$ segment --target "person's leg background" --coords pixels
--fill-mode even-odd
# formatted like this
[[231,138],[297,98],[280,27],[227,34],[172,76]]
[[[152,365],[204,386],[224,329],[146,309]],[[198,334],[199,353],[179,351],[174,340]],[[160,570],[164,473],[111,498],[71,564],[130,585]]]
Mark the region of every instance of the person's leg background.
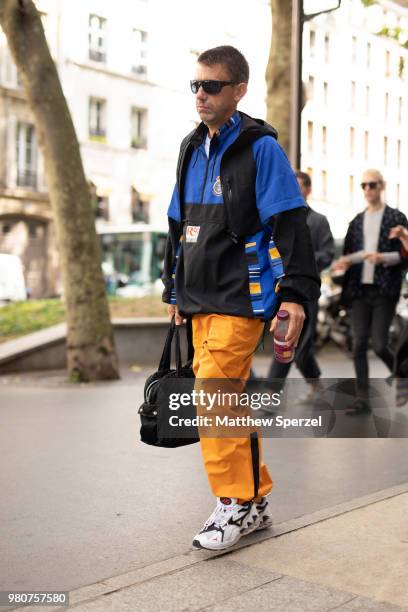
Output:
[[373,349],[377,356],[380,357],[391,372],[393,371],[394,361],[394,355],[390,349],[388,344],[389,336],[389,331],[396,309],[396,302],[386,297],[378,295],[373,295],[372,302],[373,306],[372,315],[372,343]]
[[276,392],[280,392],[284,385],[290,369],[292,362],[286,363],[281,363],[277,361],[273,356],[272,359],[269,370],[267,376],[268,381],[268,385],[272,390]]
[[296,364],[299,370],[308,383],[316,383],[321,375],[321,371],[315,357],[314,349],[318,312],[318,302],[310,302],[308,305],[308,316],[305,333],[305,339],[304,346],[301,340],[298,349],[296,352],[295,359]]
[[408,325],[406,322],[402,330],[396,351],[393,373],[396,378],[396,405],[400,407],[406,404],[408,400]]
[[[193,367],[196,379],[215,379],[219,378],[240,379],[248,379],[253,355],[263,329],[263,323],[260,319],[213,314],[193,315],[193,340],[195,352]],[[202,437],[200,441],[203,459],[211,488],[215,496],[251,500],[254,496],[254,486],[256,478],[254,467],[256,460],[254,449],[259,455],[259,484],[257,496],[267,495],[272,487],[272,481],[261,455],[261,443],[258,435],[257,449],[251,448],[251,441],[250,437],[240,438],[222,437],[216,438]]]
[[371,328],[372,312],[372,308],[365,294],[362,298],[354,299],[351,305],[351,319],[353,338],[353,356],[356,378],[357,394],[364,397],[368,394],[368,380],[369,374],[367,353],[369,336]]

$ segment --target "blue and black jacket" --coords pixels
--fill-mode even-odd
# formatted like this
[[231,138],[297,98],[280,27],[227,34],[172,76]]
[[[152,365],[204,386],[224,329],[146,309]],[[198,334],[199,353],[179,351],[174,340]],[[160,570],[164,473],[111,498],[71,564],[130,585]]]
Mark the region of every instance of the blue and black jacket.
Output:
[[309,230],[306,223],[306,208],[296,179],[284,152],[278,143],[276,131],[263,121],[253,119],[244,113],[236,112],[211,140],[206,152],[207,127],[202,123],[184,139],[181,145],[177,170],[177,181],[168,211],[169,227],[163,278],[165,286],[163,301],[177,305],[184,316],[200,313],[214,313],[271,319],[277,311],[280,301],[305,302],[318,299],[320,279],[317,272]]

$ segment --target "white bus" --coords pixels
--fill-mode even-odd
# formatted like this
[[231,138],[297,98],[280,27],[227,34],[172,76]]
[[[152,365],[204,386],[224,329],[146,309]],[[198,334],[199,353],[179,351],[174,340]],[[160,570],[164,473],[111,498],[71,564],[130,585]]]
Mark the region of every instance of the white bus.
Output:
[[153,294],[160,294],[164,288],[160,279],[162,272],[167,233],[149,224],[137,224],[118,226],[108,226],[97,229],[100,241],[102,253],[102,265],[108,294],[126,297],[140,297]]

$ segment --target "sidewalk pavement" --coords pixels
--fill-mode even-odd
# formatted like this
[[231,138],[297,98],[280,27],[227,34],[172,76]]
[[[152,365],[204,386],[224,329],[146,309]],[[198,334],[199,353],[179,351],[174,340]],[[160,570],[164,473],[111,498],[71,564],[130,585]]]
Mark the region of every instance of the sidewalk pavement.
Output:
[[[270,499],[275,519],[274,529],[244,537],[234,550],[220,554],[188,550],[191,537],[212,509],[213,501],[201,465],[198,445],[176,449],[153,449],[139,442],[137,412],[146,371],[134,371],[118,382],[74,386],[64,383],[61,373],[1,377],[0,444],[2,451],[2,496],[8,502],[0,506],[0,519],[2,548],[1,579],[4,589],[70,589],[70,607],[76,610],[159,611],[246,609],[281,610],[286,612],[312,610],[408,610],[408,531],[408,484],[407,439],[264,439],[264,458],[271,467],[276,486]],[[326,373],[347,376],[352,366],[340,355],[325,353],[322,365]],[[265,357],[256,361],[259,375],[268,363]],[[49,612],[55,608],[24,608]]]
[[[372,610],[376,612],[408,609],[408,492],[402,492],[403,487],[395,487],[385,492],[371,495],[347,504],[279,525],[273,529],[244,537],[234,550],[218,554],[206,551],[193,551],[70,592],[70,608],[80,612],[102,611],[125,612],[147,612],[159,610],[163,612],[199,611],[223,612],[226,608],[235,612],[257,609],[277,612],[338,611]],[[61,608],[35,608],[49,612]],[[34,608],[23,607],[20,611]]]

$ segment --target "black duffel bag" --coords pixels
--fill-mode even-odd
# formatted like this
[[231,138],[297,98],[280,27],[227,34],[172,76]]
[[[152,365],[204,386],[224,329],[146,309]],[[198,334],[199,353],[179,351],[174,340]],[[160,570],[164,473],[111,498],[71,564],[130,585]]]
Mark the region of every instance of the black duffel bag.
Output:
[[[191,320],[187,321],[186,328],[188,352],[187,361],[183,366],[180,345],[180,326],[176,326],[173,318],[168,332],[158,370],[147,378],[144,389],[144,401],[138,410],[141,421],[140,433],[142,442],[151,445],[170,448],[191,444],[199,441],[197,426],[170,427],[171,417],[177,421],[181,419],[192,419],[196,417],[196,407],[192,404],[179,406],[177,409],[171,408],[170,397],[176,394],[186,393],[190,394],[194,387],[195,379],[192,367],[194,353]],[[173,343],[175,347],[175,368],[171,369],[171,351]]]

